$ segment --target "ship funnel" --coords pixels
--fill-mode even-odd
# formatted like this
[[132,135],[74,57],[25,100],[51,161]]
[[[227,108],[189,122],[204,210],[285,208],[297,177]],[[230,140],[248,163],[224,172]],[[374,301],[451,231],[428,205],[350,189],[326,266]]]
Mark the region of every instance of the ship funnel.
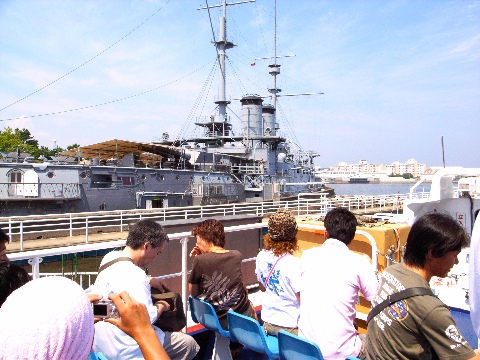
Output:
[[275,121],[276,119],[275,112],[276,112],[275,108],[271,105],[264,105],[262,108],[262,112],[264,128],[264,135],[267,136],[276,136],[276,125]]
[[264,134],[264,129],[262,115],[262,103],[263,101],[261,97],[257,95],[247,95],[240,100],[242,105],[242,110],[241,127],[242,135],[249,143],[253,148],[262,141],[256,140],[265,135]]

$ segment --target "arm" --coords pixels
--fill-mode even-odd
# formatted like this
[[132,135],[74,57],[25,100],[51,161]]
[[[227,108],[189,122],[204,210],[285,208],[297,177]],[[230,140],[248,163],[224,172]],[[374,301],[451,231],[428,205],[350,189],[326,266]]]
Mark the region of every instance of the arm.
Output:
[[425,304],[430,298],[436,300],[436,302],[441,304],[434,307],[424,318],[420,325],[420,330],[426,339],[430,344],[436,353],[439,359],[467,358],[470,359],[480,359],[480,355],[472,349],[463,336],[457,326],[448,307],[435,298],[428,296],[423,296]]
[[197,297],[199,294],[199,286],[198,284],[194,284],[190,283],[188,284],[189,288],[189,292],[192,297]]
[[148,277],[148,281],[151,287],[158,289],[161,293],[163,293],[167,291],[169,291],[166,286],[164,282],[162,282],[159,278],[153,277]]
[[470,359],[479,360],[480,358],[480,350],[478,349],[476,349],[474,350],[476,355]]
[[157,319],[159,318],[163,311],[167,311],[170,310],[170,306],[169,303],[163,300],[159,300],[161,301],[157,301],[154,305],[157,309],[158,315],[157,314]]
[[145,359],[148,360],[165,360],[170,359],[164,349],[154,329],[150,323],[150,319],[145,305],[133,300],[125,291],[118,294],[110,294],[109,297],[114,303],[118,310],[121,318],[109,318],[104,321],[113,324],[132,337],[138,344]]
[[[199,254],[192,255],[196,247],[192,250],[192,251],[190,255],[194,257],[193,261],[192,270],[189,276],[188,280],[188,284],[189,292],[192,297],[197,297],[200,293],[200,286],[199,282],[201,281],[201,275],[202,271],[199,269],[198,258],[195,257]],[[196,284],[192,283],[194,282],[198,282]]]
[[359,259],[361,259],[357,266],[361,270],[360,277],[360,290],[366,300],[371,302],[377,293],[380,285],[377,276],[373,270],[369,260],[363,257]]

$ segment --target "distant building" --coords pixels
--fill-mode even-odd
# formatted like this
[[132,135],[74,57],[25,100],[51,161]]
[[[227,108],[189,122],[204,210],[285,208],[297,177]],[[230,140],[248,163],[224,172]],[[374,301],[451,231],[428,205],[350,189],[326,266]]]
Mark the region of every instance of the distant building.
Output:
[[418,177],[424,174],[427,168],[426,164],[422,164],[418,163],[415,159],[408,159],[406,163],[402,163],[395,161],[390,165],[385,166],[391,170],[390,174],[397,174],[402,175],[406,173],[411,173],[414,177]]
[[[373,163],[368,163],[367,160],[362,160],[357,164],[348,164],[345,162],[340,162],[335,166],[330,166],[328,172],[332,176],[345,177],[349,177],[353,175],[362,175],[383,177],[391,175],[402,175],[406,173],[410,173],[415,177],[419,177],[425,173],[427,168],[426,164],[420,164],[414,159],[408,159],[406,163],[400,163],[399,161],[395,161],[390,165],[377,164]],[[327,171],[324,170],[321,172],[326,175]]]

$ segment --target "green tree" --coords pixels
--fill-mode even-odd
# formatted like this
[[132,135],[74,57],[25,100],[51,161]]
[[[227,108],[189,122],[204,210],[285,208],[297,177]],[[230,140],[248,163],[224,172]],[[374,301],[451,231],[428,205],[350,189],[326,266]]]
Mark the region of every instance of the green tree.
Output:
[[[0,152],[14,152],[18,151],[24,153],[28,153],[36,159],[38,159],[42,156],[46,157],[55,156],[65,149],[58,147],[51,149],[45,146],[40,146],[39,142],[33,136],[28,129],[13,129],[10,127],[5,127],[3,131],[0,134]],[[67,149],[76,149],[80,146],[77,144],[72,144],[67,147]]]

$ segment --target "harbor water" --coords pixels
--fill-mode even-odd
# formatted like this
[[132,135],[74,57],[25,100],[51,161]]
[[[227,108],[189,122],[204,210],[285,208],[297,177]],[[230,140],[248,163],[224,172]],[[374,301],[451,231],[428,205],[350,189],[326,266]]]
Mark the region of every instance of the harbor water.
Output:
[[[357,184],[342,184],[328,183],[327,186],[333,188],[336,195],[340,196],[342,195],[346,196],[361,195],[382,195],[403,194],[407,194],[410,192],[410,188],[415,184],[413,183],[379,183]],[[430,183],[425,183],[427,184],[422,184],[415,189],[416,193],[426,192],[430,192]]]

